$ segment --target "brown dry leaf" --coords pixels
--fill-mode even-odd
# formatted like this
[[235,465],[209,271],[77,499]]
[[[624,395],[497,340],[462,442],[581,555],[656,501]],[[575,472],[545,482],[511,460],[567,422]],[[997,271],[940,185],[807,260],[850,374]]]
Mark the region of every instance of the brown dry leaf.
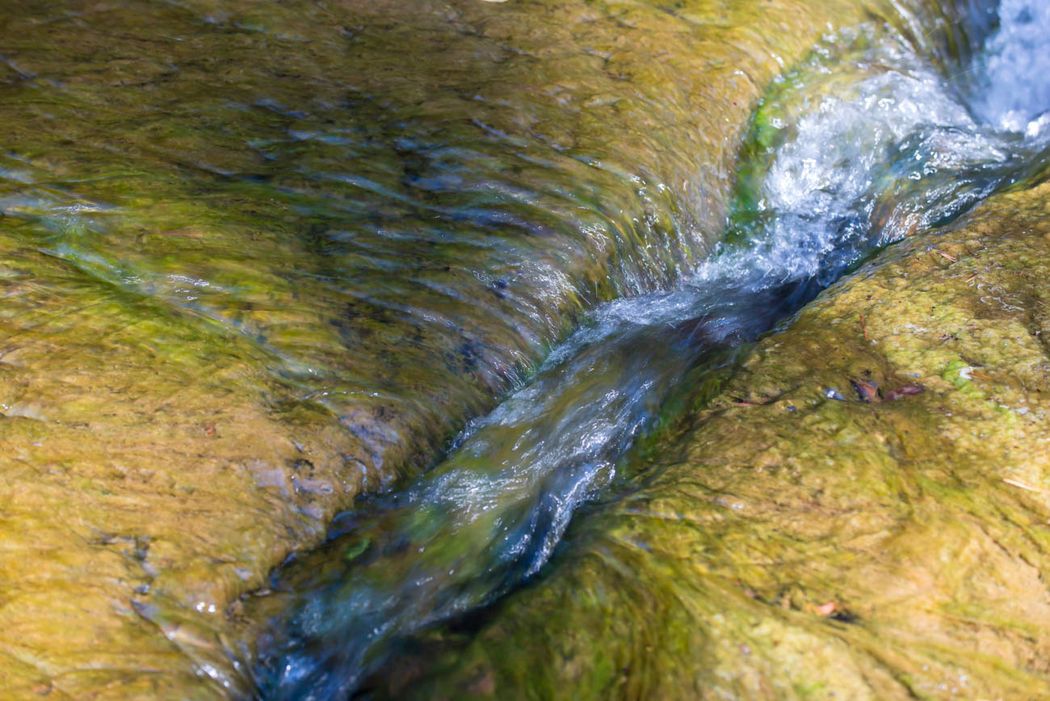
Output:
[[925,389],[921,384],[907,384],[889,391],[886,395],[886,400],[893,401],[901,399],[907,396],[912,396],[924,393]]
[[858,379],[851,379],[850,382],[861,401],[868,402],[876,402],[880,400],[877,386],[870,382]]

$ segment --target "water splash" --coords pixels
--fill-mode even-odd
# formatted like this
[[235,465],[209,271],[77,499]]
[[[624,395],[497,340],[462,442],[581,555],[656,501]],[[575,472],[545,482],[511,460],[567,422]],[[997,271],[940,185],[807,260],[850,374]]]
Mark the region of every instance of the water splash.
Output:
[[[1046,143],[1037,134],[1021,137],[958,98],[959,92],[898,36],[874,27],[842,35],[775,87],[756,116],[744,158],[727,242],[678,290],[620,300],[598,308],[583,327],[552,353],[530,383],[465,431],[446,460],[404,492],[365,503],[336,522],[329,546],[287,569],[274,584],[282,594],[269,604],[286,611],[260,643],[258,687],[265,698],[323,699],[343,697],[366,682],[405,637],[491,602],[535,573],[548,560],[576,509],[615,479],[616,465],[690,371],[723,365],[732,349],[765,333],[883,245],[950,220],[993,191],[1027,177],[1034,164],[1045,163]],[[1002,32],[989,42],[990,56],[1013,40]]]
[[999,29],[987,44],[986,51],[975,61],[974,109],[981,119],[1003,130],[1023,133],[1030,138],[1047,134],[1050,127],[1050,114],[1046,111],[1050,103],[1050,82],[1040,78],[1050,72],[1050,3],[1033,0],[1001,0],[998,11]]

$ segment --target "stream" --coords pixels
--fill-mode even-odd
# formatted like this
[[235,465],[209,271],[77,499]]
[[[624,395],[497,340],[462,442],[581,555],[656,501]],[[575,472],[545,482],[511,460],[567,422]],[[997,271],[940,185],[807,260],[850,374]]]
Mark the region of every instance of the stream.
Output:
[[469,423],[441,461],[403,489],[364,498],[334,521],[325,547],[294,558],[272,577],[273,594],[254,603],[272,619],[260,641],[251,677],[260,699],[336,699],[367,692],[367,683],[412,635],[475,612],[539,575],[580,506],[610,493],[637,438],[653,430],[683,385],[732,368],[736,350],[775,330],[819,293],[858,268],[881,249],[906,237],[930,235],[993,193],[1046,176],[1050,141],[1050,6],[1040,0],[1004,0],[998,8],[974,5],[973,27],[992,26],[980,51],[947,71],[932,64],[906,37],[886,26],[866,25],[827,37],[810,58],[773,84],[754,117],[739,160],[733,203],[723,241],[676,285],[657,292],[623,297],[596,307],[567,339],[555,347],[538,369],[490,413]]

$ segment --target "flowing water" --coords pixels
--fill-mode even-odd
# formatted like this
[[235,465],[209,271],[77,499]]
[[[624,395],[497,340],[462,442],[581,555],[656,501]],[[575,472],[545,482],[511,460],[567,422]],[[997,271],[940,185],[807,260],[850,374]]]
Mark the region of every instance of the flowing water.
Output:
[[[754,118],[740,158],[731,212],[724,201],[737,131],[758,88],[813,46],[812,17],[792,18],[798,3],[589,3],[402,0],[329,1],[9,2],[0,16],[0,114],[7,130],[0,160],[0,414],[11,501],[4,509],[4,569],[20,572],[28,552],[40,577],[14,579],[0,608],[8,624],[0,643],[68,681],[91,654],[113,642],[113,669],[136,666],[119,650],[156,638],[163,651],[144,653],[143,669],[182,653],[227,691],[239,684],[213,656],[227,598],[255,586],[284,552],[318,540],[347,496],[399,486],[401,490],[364,498],[336,519],[323,549],[293,558],[272,580],[272,596],[246,597],[249,616],[271,620],[256,650],[238,650],[256,694],[266,698],[336,698],[361,690],[411,636],[478,611],[541,572],[581,504],[614,493],[633,445],[673,410],[679,392],[732,371],[735,354],[889,242],[936,228],[997,190],[1047,175],[1047,8],[1034,0],[958,1],[971,15],[961,34],[925,32],[939,23],[910,12],[938,2],[812,2],[807,11],[826,18],[834,7],[896,12],[890,20],[827,36],[811,58],[775,82]],[[71,633],[59,600],[77,600],[79,620],[92,619],[87,643]],[[418,468],[474,416],[439,463],[420,476]],[[959,61],[943,60],[932,45],[952,43]],[[985,37],[982,50],[971,57],[965,37]]]
[[[541,571],[577,508],[615,484],[621,460],[641,434],[652,428],[679,388],[732,367],[733,350],[768,332],[831,284],[891,242],[937,229],[997,190],[1044,176],[1050,141],[1050,49],[1045,32],[1050,10],[1038,0],[1005,0],[999,8],[973,6],[972,26],[995,25],[982,50],[945,74],[896,31],[871,25],[829,36],[809,60],[777,81],[758,110],[741,156],[734,203],[724,242],[674,290],[621,298],[598,307],[572,336],[556,348],[528,381],[488,415],[469,424],[443,461],[401,492],[367,499],[337,519],[326,547],[290,563],[273,581],[276,594],[263,605],[282,611],[260,642],[254,680],[261,698],[338,699],[353,693],[413,634],[483,607]],[[829,397],[841,399],[838,388],[826,388]]]
[[[631,0],[281,0],[0,0],[0,299],[0,442],[7,498],[2,522],[0,659],[13,694],[46,686],[73,698],[91,696],[99,686],[161,697],[234,692],[243,682],[225,644],[263,619],[239,617],[244,592],[260,591],[286,555],[322,544],[334,517],[359,495],[411,484],[465,426],[532,377],[533,386],[461,438],[463,451],[407,491],[356,507],[335,529],[328,583],[348,581],[339,568],[356,573],[373,632],[333,626],[327,639],[343,658],[329,679],[338,689],[386,655],[389,642],[418,626],[492,599],[540,567],[574,508],[614,479],[617,459],[666,407],[664,396],[688,371],[729,362],[736,342],[752,337],[815,290],[789,277],[766,290],[758,272],[737,277],[729,263],[703,268],[715,282],[682,286],[721,235],[729,203],[734,158],[753,106],[773,77],[803,60],[824,32],[866,19],[891,24],[939,65],[967,44],[953,0],[765,0],[754,2]],[[277,621],[258,674],[262,687],[280,686],[282,651],[313,645],[293,676],[328,654]],[[537,372],[539,366],[597,304],[627,298],[598,313]],[[487,517],[504,538],[490,548],[492,566],[465,554],[493,543]],[[252,599],[264,607],[299,604],[277,595]],[[721,284],[724,301],[702,290]],[[468,471],[469,450],[485,452]]]

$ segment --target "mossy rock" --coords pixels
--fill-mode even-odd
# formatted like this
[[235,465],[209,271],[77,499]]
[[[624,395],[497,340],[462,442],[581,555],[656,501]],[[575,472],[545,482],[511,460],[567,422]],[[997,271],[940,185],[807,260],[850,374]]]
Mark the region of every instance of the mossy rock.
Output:
[[654,438],[621,493],[578,520],[543,577],[486,613],[476,637],[436,630],[421,641],[420,655],[407,655],[374,681],[374,692],[431,698],[944,698],[1029,699],[1050,697],[1050,483],[1050,184],[995,197],[947,231],[904,243],[824,294],[784,330],[757,343],[718,397],[698,400],[677,425]]
[[[239,597],[266,584],[266,574],[294,550],[319,544],[331,517],[363,491],[389,487],[427,463],[453,433],[527,373],[584,309],[601,299],[669,284],[705,252],[723,224],[736,145],[766,82],[805,54],[830,27],[881,17],[907,26],[889,0],[768,0],[741,2],[438,2],[63,2],[23,2],[0,23],[0,116],[6,136],[0,166],[0,475],[4,483],[0,566],[0,698],[205,698],[226,695],[242,681],[232,662],[244,630]],[[919,37],[947,35],[952,12],[927,11]]]

